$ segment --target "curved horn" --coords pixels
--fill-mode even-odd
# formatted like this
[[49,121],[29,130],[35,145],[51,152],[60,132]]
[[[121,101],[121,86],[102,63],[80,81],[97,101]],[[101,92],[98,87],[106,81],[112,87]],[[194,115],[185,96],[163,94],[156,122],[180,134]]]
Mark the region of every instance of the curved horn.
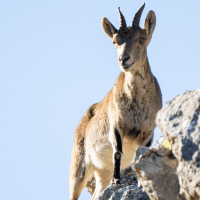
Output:
[[135,15],[134,19],[132,23],[132,26],[139,26],[139,24],[142,12],[144,8],[145,4],[145,2],[140,9],[139,9]]
[[120,20],[120,28],[126,28],[127,27],[125,19],[123,15],[120,10],[120,7],[118,7],[118,11]]

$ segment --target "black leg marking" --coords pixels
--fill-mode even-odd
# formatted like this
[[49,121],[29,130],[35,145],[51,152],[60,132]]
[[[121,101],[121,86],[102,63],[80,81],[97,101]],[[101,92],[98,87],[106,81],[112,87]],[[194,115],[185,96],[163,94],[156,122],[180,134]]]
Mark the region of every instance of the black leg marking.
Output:
[[150,147],[152,143],[152,139],[150,139],[150,140],[146,145],[146,147]]
[[115,129],[115,134],[117,145],[117,151],[123,152],[122,151],[122,144],[121,137],[118,131]]
[[121,137],[118,131],[115,128],[115,133],[116,145],[116,149],[115,151],[117,152],[114,152],[114,167],[113,182],[115,184],[119,184],[120,182],[120,170],[121,160],[122,148],[122,144]]
[[121,154],[118,152],[116,152],[115,154],[114,163],[115,161],[114,166],[114,178],[116,179],[120,179],[120,170],[121,158]]

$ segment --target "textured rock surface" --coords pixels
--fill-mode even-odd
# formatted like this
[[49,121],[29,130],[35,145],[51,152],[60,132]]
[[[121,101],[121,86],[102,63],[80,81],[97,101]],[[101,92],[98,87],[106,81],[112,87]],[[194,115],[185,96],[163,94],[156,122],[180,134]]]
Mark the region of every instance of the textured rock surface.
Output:
[[[131,185],[138,186],[138,182],[135,174],[131,167],[121,171],[121,176],[120,174],[121,182],[121,187],[119,188],[125,187]],[[89,180],[86,186],[88,191],[89,192],[93,195],[95,187],[95,179],[94,177],[90,180]],[[111,187],[109,185],[109,188],[111,188],[112,191],[116,191],[116,188],[118,188],[119,185],[115,186],[117,187]]]
[[111,185],[106,188],[102,193],[98,200],[126,200],[130,199],[137,200],[150,200],[146,193],[140,188],[138,186],[138,182],[136,177],[135,174],[131,168],[129,168],[121,172],[121,180],[122,184],[120,185]]
[[104,191],[98,199],[99,200],[133,200],[150,200],[146,193],[141,190],[138,186],[130,185],[131,186],[126,186],[120,185],[122,186],[110,186],[104,190]]
[[162,131],[165,137],[170,143],[173,153],[178,161],[177,173],[179,177],[180,191],[181,196],[185,199],[200,199],[200,89],[195,91],[188,91],[174,98],[165,105],[162,110],[158,113],[156,121],[157,124]]
[[144,147],[138,147],[136,151],[136,155],[134,163],[133,168],[138,178],[139,183],[147,193],[149,197],[153,200],[180,200],[179,192],[180,188],[179,186],[178,177],[176,173],[176,169],[178,165],[178,161],[172,154],[171,150],[165,148],[155,149]]

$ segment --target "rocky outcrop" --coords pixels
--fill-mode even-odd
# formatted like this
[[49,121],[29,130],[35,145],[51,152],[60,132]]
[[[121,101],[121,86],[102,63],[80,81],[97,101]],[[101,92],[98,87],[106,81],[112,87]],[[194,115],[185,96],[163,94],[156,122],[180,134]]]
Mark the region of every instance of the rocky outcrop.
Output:
[[[126,200],[130,199],[137,200],[150,200],[150,199],[147,195],[142,189],[143,188],[138,187],[138,182],[135,174],[131,167],[121,171],[120,175],[121,183],[120,185],[109,185],[102,193],[99,197],[98,200]],[[96,184],[94,176],[92,179],[88,181],[86,186],[89,193],[93,195],[95,188],[95,184]]]
[[161,200],[166,199],[177,199],[196,200],[200,199],[200,90],[195,91],[188,91],[174,98],[165,105],[162,110],[160,110],[157,116],[156,123],[162,131],[165,137],[170,142],[171,150],[166,150],[161,156],[159,152],[164,151],[161,149],[150,149],[143,147],[139,147],[136,152],[135,162],[133,166],[139,181],[143,188],[148,194],[151,199],[156,199]]
[[181,196],[185,199],[200,199],[200,89],[195,91],[188,91],[183,94],[178,96],[174,98],[166,104],[162,110],[158,113],[156,122],[159,127],[162,131],[166,139],[170,142],[173,154],[174,154],[178,161],[177,173],[179,178],[180,190]]
[[138,182],[134,172],[131,167],[121,172],[121,184],[119,185],[111,185],[106,188],[102,193],[98,199],[99,200],[127,200],[131,199],[136,200],[150,200],[150,199],[147,195],[142,189],[143,188],[138,187]]
[[[138,182],[135,174],[131,167],[124,170],[122,171],[120,176],[121,178],[121,184],[119,185],[111,185],[106,188],[102,193],[98,199],[99,200],[126,200],[130,199],[141,200],[150,200],[150,199],[147,195],[142,189],[143,188],[138,187]],[[89,192],[93,195],[95,187],[95,178],[93,177],[89,182],[88,180],[87,186],[86,186]]]

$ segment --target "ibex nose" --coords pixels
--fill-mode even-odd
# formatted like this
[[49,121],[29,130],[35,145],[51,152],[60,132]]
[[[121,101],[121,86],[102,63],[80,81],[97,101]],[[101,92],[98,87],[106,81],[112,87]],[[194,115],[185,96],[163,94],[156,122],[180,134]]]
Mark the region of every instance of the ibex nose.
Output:
[[119,57],[119,61],[123,63],[121,64],[125,64],[125,62],[129,60],[130,56],[128,55],[122,55]]

